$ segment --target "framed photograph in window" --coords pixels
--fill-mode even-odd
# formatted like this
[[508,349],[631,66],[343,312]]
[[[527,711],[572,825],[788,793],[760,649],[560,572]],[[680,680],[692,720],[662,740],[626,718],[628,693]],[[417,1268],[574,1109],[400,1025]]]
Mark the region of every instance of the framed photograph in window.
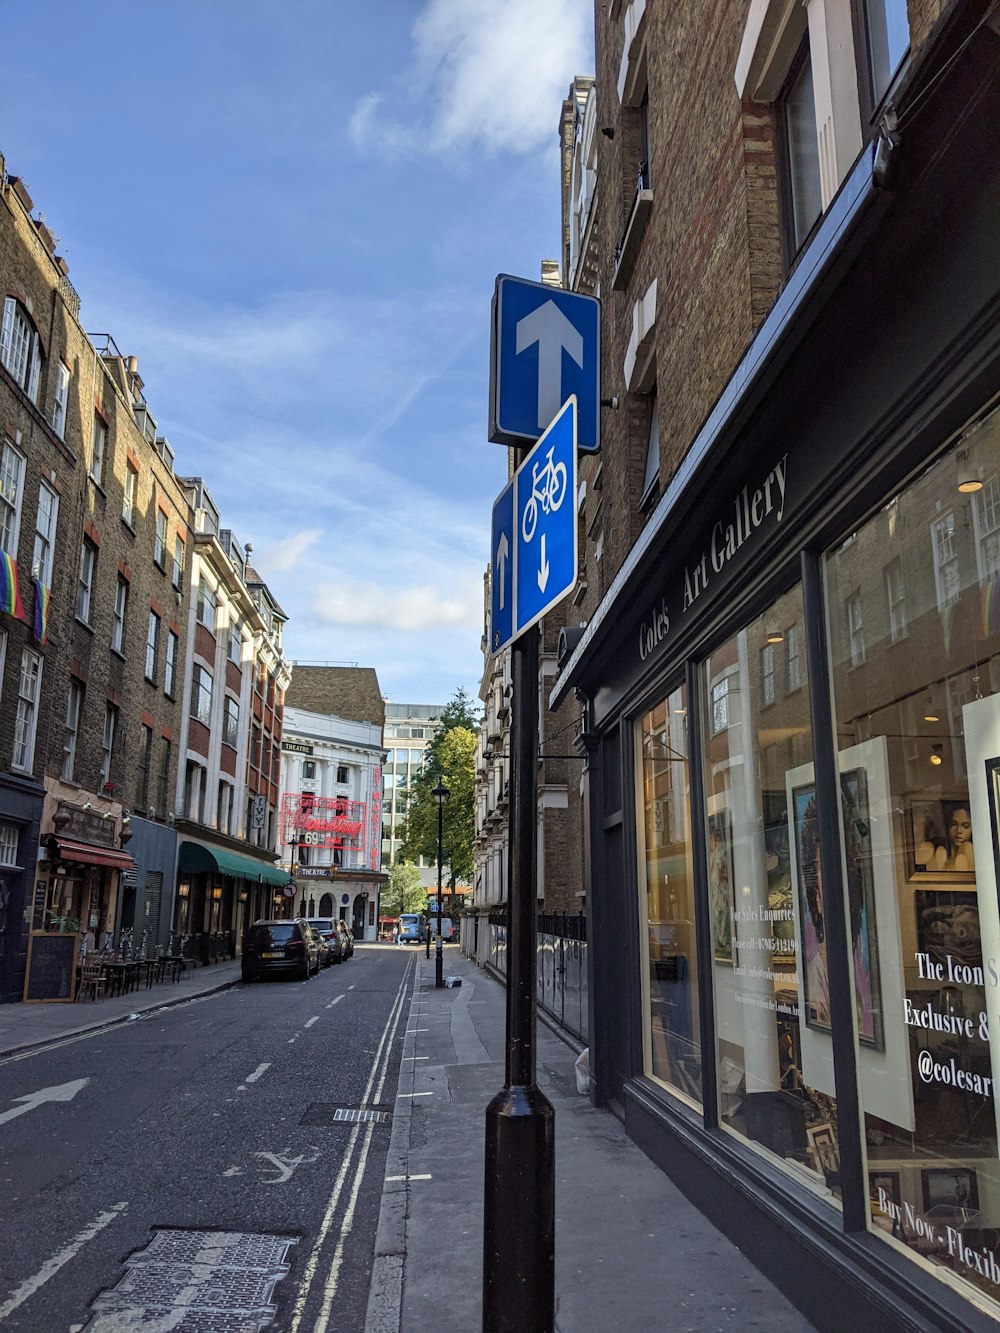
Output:
[[871,844],[871,820],[866,772],[863,767],[843,771],[840,775],[847,893],[850,912],[851,945],[855,992],[858,1038],[861,1043],[882,1050],[884,1044],[878,944]]
[[978,1181],[974,1170],[964,1167],[936,1167],[924,1169],[921,1173],[924,1212],[944,1217],[951,1214],[952,1210],[973,1211],[979,1209]]
[[732,859],[732,838],[730,813],[727,806],[721,805],[707,817],[709,902],[711,915],[714,956],[717,961],[732,964],[737,960],[734,942],[734,920],[735,904]]
[[798,904],[802,946],[802,977],[803,983],[802,1010],[807,1026],[826,1032],[831,1032],[830,1001],[826,930],[815,784],[811,783],[792,789],[792,798]]
[[[968,793],[958,792],[946,796],[911,793],[903,795],[903,812],[907,865],[907,877],[910,882],[964,883],[975,884],[975,851]],[[996,797],[991,787],[990,795],[991,803]]]

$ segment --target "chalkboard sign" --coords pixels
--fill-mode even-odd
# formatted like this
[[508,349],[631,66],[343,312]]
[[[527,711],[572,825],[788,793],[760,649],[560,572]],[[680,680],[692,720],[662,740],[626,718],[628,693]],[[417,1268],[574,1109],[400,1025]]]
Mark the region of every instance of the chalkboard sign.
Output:
[[81,936],[77,933],[34,932],[30,933],[23,1002],[72,1002],[75,998],[78,959]]

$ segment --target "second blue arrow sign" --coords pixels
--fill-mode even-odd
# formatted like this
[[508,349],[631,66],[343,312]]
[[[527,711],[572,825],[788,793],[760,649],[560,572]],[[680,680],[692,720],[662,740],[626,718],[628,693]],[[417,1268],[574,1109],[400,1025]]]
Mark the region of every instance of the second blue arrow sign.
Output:
[[493,505],[491,543],[491,596],[490,651],[496,653],[530,628],[576,585],[578,558],[576,508],[577,474],[577,404],[575,395],[568,400]]

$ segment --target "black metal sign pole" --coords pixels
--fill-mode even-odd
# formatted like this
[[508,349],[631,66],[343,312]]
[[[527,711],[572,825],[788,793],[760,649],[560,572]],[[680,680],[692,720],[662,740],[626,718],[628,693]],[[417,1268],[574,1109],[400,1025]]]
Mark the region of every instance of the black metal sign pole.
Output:
[[552,1333],[554,1326],[554,1109],[536,1085],[535,1006],[537,914],[536,877],[536,758],[538,746],[538,627],[528,630],[512,647],[511,817],[510,824],[507,959],[507,1040],[505,1085],[486,1108],[483,1313],[483,1333]]

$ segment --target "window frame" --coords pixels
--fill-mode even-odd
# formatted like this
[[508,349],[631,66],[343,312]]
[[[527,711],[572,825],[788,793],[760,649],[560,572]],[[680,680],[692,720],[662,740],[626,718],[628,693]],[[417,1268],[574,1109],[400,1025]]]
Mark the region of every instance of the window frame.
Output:
[[156,512],[154,539],[154,561],[160,569],[165,571],[166,565],[166,551],[169,532],[169,519],[167,513],[158,505]]
[[[33,770],[42,674],[44,660],[40,654],[23,647],[18,682],[18,688],[11,767],[16,772],[30,774]],[[26,680],[30,682],[31,689],[26,692]]]
[[[0,450],[0,548],[16,559],[20,530],[26,469],[26,456],[7,435],[3,435],[3,446]],[[8,484],[15,468],[17,473],[13,477],[13,488]],[[8,470],[8,460],[12,462]]]
[[75,618],[89,627],[91,623],[90,615],[92,611],[94,583],[96,571],[98,549],[95,543],[85,535],[81,544],[81,553],[78,571],[77,594],[75,609]]
[[51,424],[53,429],[60,439],[64,439],[68,413],[69,391],[71,376],[71,371],[64,361],[58,359],[55,364],[54,398]]
[[210,727],[214,692],[214,677],[211,671],[202,664],[197,662],[192,666],[190,707],[192,719]]
[[151,607],[147,623],[147,633],[144,668],[144,679],[155,684],[156,678],[156,669],[161,628],[161,616]]
[[65,735],[63,749],[63,762],[60,773],[61,781],[73,782],[76,766],[76,751],[85,700],[85,686],[81,680],[70,677],[65,722]]
[[135,529],[135,512],[137,504],[139,470],[129,461],[127,462],[123,487],[121,519],[131,529]]
[[[809,36],[807,29],[790,63],[783,82],[774,104],[778,132],[775,137],[775,162],[779,184],[778,193],[783,252],[786,272],[791,269],[824,214],[822,199],[822,183],[819,167],[819,144],[815,97],[815,79]],[[819,202],[819,211],[799,237],[796,221],[796,176],[791,148],[791,128],[790,101],[808,65],[812,94],[810,98],[812,143],[815,144],[817,170],[815,183]]]
[[[33,405],[37,406],[38,394],[43,356],[38,332],[33,319],[27,309],[15,296],[5,296],[0,328],[0,362],[17,386],[26,393]],[[15,331],[21,334],[15,348],[14,337]]]
[[118,730],[119,708],[109,700],[105,706],[105,717],[102,738],[102,758],[100,774],[101,787],[106,789],[111,781],[111,771],[113,762],[114,748]]
[[91,439],[88,475],[98,486],[103,488],[103,480],[108,428],[106,423],[99,413],[95,412],[93,429]]
[[234,749],[238,748],[239,732],[239,700],[231,694],[225,693],[223,707],[223,731],[222,742]]
[[127,616],[128,598],[130,589],[128,580],[119,573],[116,585],[112,627],[111,644],[112,650],[124,656],[125,628]]
[[[47,587],[52,587],[52,579],[59,506],[59,493],[42,478],[39,483],[38,503],[36,511],[35,538],[32,560],[32,575]],[[46,494],[50,500],[48,515],[47,530],[43,531],[40,523],[43,510],[43,498]]]
[[179,637],[175,631],[168,627],[164,672],[164,694],[171,698],[175,697],[177,657],[178,651]]

